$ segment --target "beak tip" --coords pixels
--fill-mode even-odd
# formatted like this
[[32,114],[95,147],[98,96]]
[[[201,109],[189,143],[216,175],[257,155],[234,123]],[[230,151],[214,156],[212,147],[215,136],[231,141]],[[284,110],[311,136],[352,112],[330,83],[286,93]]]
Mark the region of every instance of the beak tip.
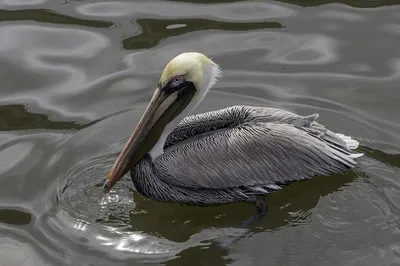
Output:
[[103,193],[106,194],[110,191],[108,183],[108,179],[107,182],[106,180],[103,186]]

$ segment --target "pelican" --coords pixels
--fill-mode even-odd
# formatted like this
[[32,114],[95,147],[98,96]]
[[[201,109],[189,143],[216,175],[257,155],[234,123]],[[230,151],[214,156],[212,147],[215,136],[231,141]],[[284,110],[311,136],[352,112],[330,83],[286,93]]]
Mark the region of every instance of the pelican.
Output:
[[261,213],[267,209],[263,197],[290,183],[310,179],[315,176],[327,176],[353,168],[356,164],[356,159],[364,154],[351,151],[358,147],[359,142],[342,134],[336,134],[317,122],[318,114],[303,116],[287,111],[275,108],[252,106],[234,106],[201,114],[188,116],[202,100],[221,75],[220,67],[205,55],[195,52],[179,54],[166,65],[151,100],[133,133],[112,167],[102,188],[106,193],[131,169],[131,177],[137,191],[144,196],[157,201],[201,205],[225,204],[237,202],[254,202]]

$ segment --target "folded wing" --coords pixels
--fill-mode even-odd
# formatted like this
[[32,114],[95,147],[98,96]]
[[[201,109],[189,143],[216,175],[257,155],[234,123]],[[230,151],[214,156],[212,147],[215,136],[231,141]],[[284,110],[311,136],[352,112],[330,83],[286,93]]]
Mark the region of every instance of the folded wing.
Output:
[[279,190],[279,185],[296,181],[308,179],[318,175],[327,175],[335,173],[354,167],[356,163],[345,141],[319,124],[313,122],[318,116],[302,117],[297,115],[300,119],[288,119],[293,122],[280,121],[270,122],[263,122],[258,117],[253,115],[235,126],[179,145],[173,145],[161,156],[157,158],[154,162],[159,175],[163,181],[176,186],[195,188],[207,188],[218,189],[238,187],[266,188],[275,187]]

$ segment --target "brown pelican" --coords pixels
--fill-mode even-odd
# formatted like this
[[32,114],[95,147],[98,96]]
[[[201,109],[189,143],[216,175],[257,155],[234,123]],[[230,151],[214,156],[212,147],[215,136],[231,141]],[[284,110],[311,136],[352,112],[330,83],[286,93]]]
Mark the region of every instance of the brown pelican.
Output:
[[352,168],[356,165],[355,159],[363,154],[350,152],[358,146],[358,142],[342,134],[335,134],[316,121],[318,114],[302,116],[286,111],[273,108],[249,106],[237,106],[187,117],[199,103],[221,75],[219,66],[203,54],[194,52],[180,54],[170,61],[165,68],[152,99],[133,133],[111,169],[104,186],[104,191],[108,192],[122,176],[130,170],[133,183],[139,193],[154,200],[166,202],[176,202],[199,205],[222,204],[236,202],[256,202],[259,210],[264,211],[265,207],[261,197],[274,191],[280,190],[283,185],[317,176],[334,174]]

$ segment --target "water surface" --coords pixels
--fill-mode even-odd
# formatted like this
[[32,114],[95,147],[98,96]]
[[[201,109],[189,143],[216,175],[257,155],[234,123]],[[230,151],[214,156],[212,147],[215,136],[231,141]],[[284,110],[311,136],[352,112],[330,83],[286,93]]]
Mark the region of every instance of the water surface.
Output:
[[[280,1],[93,1],[5,0],[0,5],[0,252],[0,265],[142,265],[150,263],[170,265],[400,265],[400,110],[398,106],[400,77],[400,8],[395,0],[373,1],[284,0]],[[224,69],[224,76],[194,112],[199,113],[238,104],[272,106],[303,114],[320,113],[319,121],[334,131],[350,135],[360,141],[360,150],[366,154],[354,171],[294,184],[268,197],[269,214],[248,231],[238,228],[241,222],[254,213],[255,209],[246,203],[204,208],[156,202],[135,193],[128,174],[107,197],[101,191],[102,181],[140,118],[153,92],[163,68],[175,55],[187,51],[200,51],[213,58]],[[233,241],[226,248],[220,246],[227,241]]]

